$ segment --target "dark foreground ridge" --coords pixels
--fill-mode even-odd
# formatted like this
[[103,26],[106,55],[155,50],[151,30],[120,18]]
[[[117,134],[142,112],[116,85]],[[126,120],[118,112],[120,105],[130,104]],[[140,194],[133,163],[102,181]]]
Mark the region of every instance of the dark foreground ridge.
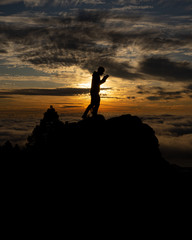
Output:
[[18,147],[14,148],[8,143],[1,147],[1,154],[4,158],[4,161],[13,158],[16,163],[22,161],[36,168],[48,165],[54,167],[56,172],[57,166],[60,171],[67,171],[67,169],[73,169],[76,173],[81,174],[93,173],[115,175],[139,173],[170,174],[190,174],[192,170],[182,168],[168,163],[162,156],[159,149],[159,144],[154,131],[151,127],[143,123],[140,118],[128,114],[106,120],[101,114],[94,117],[87,118],[78,122],[72,123],[64,123],[60,121],[57,113],[52,106],[44,113],[44,117],[34,129],[32,133],[28,138],[25,148],[21,150]]

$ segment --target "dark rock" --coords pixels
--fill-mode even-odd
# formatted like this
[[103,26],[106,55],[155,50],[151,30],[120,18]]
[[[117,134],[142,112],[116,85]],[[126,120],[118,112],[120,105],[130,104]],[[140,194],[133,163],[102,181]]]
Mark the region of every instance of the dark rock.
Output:
[[[78,122],[72,123],[64,123],[60,121],[57,113],[52,106],[44,113],[44,117],[34,129],[32,133],[29,137],[25,148],[19,151],[18,147],[14,152],[14,159],[25,159],[25,164],[29,164],[31,169],[35,168],[51,169],[55,172],[59,172],[68,176],[75,176],[75,179],[85,177],[90,179],[101,177],[116,179],[132,175],[139,176],[146,176],[150,174],[163,176],[183,173],[184,174],[191,174],[191,170],[170,164],[163,158],[159,149],[159,143],[154,131],[149,125],[143,123],[140,118],[128,114],[122,116],[111,118],[107,120],[101,114],[94,117],[87,118]],[[13,153],[13,147],[8,143],[0,150],[6,156],[6,148]]]
[[40,125],[35,128],[32,134],[28,139],[27,149],[41,159],[48,159],[52,161],[60,161],[64,163],[64,165],[76,167],[81,171],[83,171],[90,168],[100,172],[108,169],[111,172],[128,174],[126,173],[158,173],[162,174],[167,173],[178,172],[178,168],[172,167],[162,156],[159,149],[159,144],[154,131],[151,127],[146,124],[142,123],[141,119],[135,116],[125,115],[105,120],[104,116],[100,115],[94,117],[90,117],[75,123],[62,123],[54,109],[52,107],[44,114],[44,118],[41,122]]

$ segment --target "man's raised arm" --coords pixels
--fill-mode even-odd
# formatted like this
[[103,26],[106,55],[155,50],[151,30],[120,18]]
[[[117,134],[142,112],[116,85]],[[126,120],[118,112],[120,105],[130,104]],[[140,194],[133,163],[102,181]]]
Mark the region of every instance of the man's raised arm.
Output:
[[107,79],[109,76],[110,75],[105,75],[101,81],[100,80],[100,85],[104,83]]

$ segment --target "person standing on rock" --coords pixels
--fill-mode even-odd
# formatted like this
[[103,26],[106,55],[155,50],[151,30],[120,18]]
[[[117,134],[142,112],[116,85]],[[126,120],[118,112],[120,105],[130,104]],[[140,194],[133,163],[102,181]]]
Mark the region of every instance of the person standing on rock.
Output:
[[86,109],[82,117],[84,119],[86,118],[88,113],[92,110],[93,117],[94,116],[96,116],[100,105],[100,94],[99,96],[100,89],[100,85],[104,83],[106,83],[105,82],[109,76],[110,75],[105,75],[102,80],[100,80],[100,76],[102,76],[105,71],[106,70],[102,67],[99,67],[98,70],[93,72],[92,78],[91,91],[90,90],[91,96],[91,102]]

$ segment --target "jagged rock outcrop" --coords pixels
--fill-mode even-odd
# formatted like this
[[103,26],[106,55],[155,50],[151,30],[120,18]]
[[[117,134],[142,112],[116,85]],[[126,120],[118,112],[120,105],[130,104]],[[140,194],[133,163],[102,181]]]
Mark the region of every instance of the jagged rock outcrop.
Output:
[[126,115],[105,120],[104,116],[100,115],[94,118],[90,118],[74,123],[64,123],[60,121],[58,115],[52,106],[51,106],[44,115],[44,118],[41,120],[40,125],[35,128],[32,134],[28,139],[27,149],[32,153],[41,158],[48,158],[54,161],[60,160],[69,163],[69,162],[89,166],[97,168],[102,168],[120,171],[168,171],[170,166],[168,162],[163,159],[159,150],[159,146],[158,141],[152,128],[145,124],[136,116]]
[[52,173],[56,174],[60,171],[60,175],[75,176],[75,179],[84,177],[91,179],[101,177],[118,179],[132,175],[138,176],[151,174],[156,175],[160,174],[160,176],[184,173],[191,174],[191,169],[183,169],[177,166],[170,165],[162,156],[160,152],[158,140],[153,129],[148,125],[143,123],[140,118],[128,114],[122,116],[111,118],[107,120],[101,115],[94,116],[74,123],[63,122],[59,120],[59,116],[53,107],[51,106],[45,113],[43,118],[40,122],[34,129],[24,149],[14,148],[8,143],[0,149],[2,159],[14,159],[15,162],[23,160],[24,165],[20,164],[21,168],[33,169],[50,172],[50,169],[54,169]]

